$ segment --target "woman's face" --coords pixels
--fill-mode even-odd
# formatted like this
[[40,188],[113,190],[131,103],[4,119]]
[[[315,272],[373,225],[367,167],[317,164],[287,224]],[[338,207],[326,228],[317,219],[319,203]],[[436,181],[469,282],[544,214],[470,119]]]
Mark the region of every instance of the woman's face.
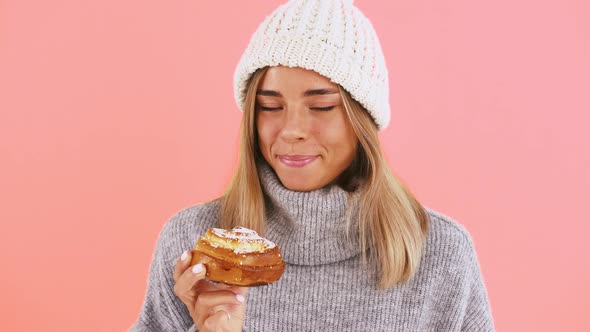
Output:
[[355,156],[358,143],[356,137],[345,113],[337,85],[325,77],[313,71],[297,67],[276,66],[268,69],[263,77],[257,92],[256,101],[256,123],[258,134],[258,141],[262,155],[275,171],[283,185],[290,190],[307,191],[318,189],[330,183],[349,166]]

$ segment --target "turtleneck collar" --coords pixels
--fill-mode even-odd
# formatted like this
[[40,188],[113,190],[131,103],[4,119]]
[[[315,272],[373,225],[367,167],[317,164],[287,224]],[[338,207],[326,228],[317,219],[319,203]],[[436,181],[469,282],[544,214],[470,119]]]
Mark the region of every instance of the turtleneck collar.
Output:
[[[358,214],[359,190],[349,193],[337,185],[329,185],[319,189],[307,192],[290,190],[283,185],[277,175],[268,163],[264,161],[258,164],[258,172],[265,197],[266,209],[266,222],[265,237],[278,244],[284,260],[288,263],[299,265],[314,265],[327,264],[347,259],[359,254],[358,231]],[[346,214],[348,205],[351,205],[350,231],[347,235]]]

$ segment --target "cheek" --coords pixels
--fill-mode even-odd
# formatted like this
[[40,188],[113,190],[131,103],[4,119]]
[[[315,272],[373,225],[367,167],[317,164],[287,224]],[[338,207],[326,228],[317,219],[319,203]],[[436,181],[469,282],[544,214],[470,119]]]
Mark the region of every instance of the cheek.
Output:
[[274,137],[276,137],[275,132],[272,125],[267,121],[262,120],[258,120],[256,126],[257,124],[257,129],[259,145],[265,154],[274,141]]
[[332,156],[339,159],[346,159],[349,154],[355,152],[356,142],[356,137],[352,129],[347,126],[345,122],[339,121],[328,126],[324,126],[322,130],[317,131],[318,139],[327,149],[332,150]]

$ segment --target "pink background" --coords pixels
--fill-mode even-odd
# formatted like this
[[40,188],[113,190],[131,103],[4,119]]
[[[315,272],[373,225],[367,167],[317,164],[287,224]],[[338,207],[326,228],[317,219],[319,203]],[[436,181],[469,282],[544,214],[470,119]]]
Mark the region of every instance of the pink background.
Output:
[[[125,331],[137,318],[145,291],[149,263],[158,233],[165,221],[179,209],[219,196],[233,171],[237,153],[237,135],[241,114],[233,101],[232,73],[254,29],[281,1],[89,1],[67,0],[44,1],[4,0],[0,2],[0,196],[0,260],[0,304],[2,331]],[[390,73],[392,124],[380,135],[391,167],[424,204],[449,215],[466,226],[474,238],[498,331],[581,331],[589,325],[590,279],[588,199],[589,167],[590,8],[587,1],[513,1],[394,1],[358,0],[354,3],[371,19],[381,39]]]

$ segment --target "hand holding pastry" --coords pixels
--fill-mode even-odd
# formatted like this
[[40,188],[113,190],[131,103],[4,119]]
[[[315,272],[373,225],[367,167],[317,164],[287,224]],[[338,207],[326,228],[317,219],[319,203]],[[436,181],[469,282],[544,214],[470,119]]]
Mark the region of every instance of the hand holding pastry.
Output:
[[245,314],[245,298],[248,288],[235,286],[213,284],[204,280],[205,276],[207,272],[205,266],[201,263],[191,266],[192,252],[189,250],[182,254],[176,265],[174,276],[175,283],[174,290],[176,294],[186,306],[198,330],[203,332],[210,331],[242,331],[243,322]]

